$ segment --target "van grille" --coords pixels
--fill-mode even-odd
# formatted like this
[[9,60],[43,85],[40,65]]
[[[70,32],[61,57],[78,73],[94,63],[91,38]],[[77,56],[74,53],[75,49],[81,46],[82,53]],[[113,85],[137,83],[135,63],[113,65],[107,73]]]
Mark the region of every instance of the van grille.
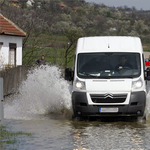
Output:
[[94,103],[121,103],[125,102],[127,95],[128,94],[90,94],[91,98]]

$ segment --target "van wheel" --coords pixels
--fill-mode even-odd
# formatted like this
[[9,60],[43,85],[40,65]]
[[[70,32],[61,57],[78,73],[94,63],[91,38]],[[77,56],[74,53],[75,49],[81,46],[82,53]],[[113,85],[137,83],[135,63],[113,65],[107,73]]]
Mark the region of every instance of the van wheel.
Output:
[[139,122],[146,121],[146,116],[145,115],[141,117],[138,117],[138,120]]
[[72,117],[73,121],[74,120],[77,118],[75,114],[73,114]]
[[90,119],[88,117],[80,116],[73,114],[72,116],[72,120],[77,121],[86,121]]
[[76,121],[80,121],[81,120],[80,117],[75,114],[72,115],[72,120]]
[[143,115],[143,116],[138,117],[138,121],[146,121],[147,115],[146,115],[148,111],[146,107]]

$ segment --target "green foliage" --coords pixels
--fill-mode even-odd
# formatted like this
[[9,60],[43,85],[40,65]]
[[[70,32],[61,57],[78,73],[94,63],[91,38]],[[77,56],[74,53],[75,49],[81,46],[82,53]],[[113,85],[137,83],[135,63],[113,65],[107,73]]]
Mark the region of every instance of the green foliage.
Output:
[[[103,36],[107,35],[114,36],[122,35],[127,36],[139,36],[143,42],[150,42],[150,18],[149,20],[150,11],[139,11],[134,8],[128,8],[127,6],[115,8],[113,7],[107,7],[104,5],[102,5],[87,3],[83,0],[75,0],[71,1],[65,0],[50,0],[48,1],[44,0],[39,3],[38,4],[38,0],[35,0],[35,5],[32,7],[23,7],[17,8],[5,2],[1,7],[1,13],[10,19],[26,32],[28,36],[24,38],[23,45],[23,64],[27,64],[30,65],[34,64],[36,59],[38,59],[42,54],[46,55],[46,60],[51,63],[65,67],[72,64],[73,60],[76,43],[78,38],[84,36]],[[60,3],[65,4],[61,7]]]
[[17,143],[16,137],[19,136],[31,136],[31,133],[17,132],[12,132],[7,130],[6,127],[0,125],[0,147],[4,146],[5,145],[13,144]]

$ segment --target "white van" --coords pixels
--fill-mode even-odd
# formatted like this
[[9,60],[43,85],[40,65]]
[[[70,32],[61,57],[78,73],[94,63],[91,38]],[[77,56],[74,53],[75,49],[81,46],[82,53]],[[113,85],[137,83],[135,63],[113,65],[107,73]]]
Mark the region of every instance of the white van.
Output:
[[133,117],[143,116],[145,112],[146,102],[146,81],[144,59],[142,46],[140,38],[136,37],[118,36],[99,36],[97,37],[88,37],[80,38],[77,44],[75,61],[74,72],[73,84],[72,99],[73,112],[76,117],[88,117],[93,116],[97,117],[116,116],[135,116]]

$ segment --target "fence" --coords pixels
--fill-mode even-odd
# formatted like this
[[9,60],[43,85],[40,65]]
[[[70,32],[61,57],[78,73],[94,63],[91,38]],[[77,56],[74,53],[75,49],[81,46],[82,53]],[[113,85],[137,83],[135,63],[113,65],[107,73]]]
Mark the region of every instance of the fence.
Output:
[[0,77],[4,78],[3,79],[3,92],[4,96],[11,95],[9,94],[17,93],[22,82],[23,81],[27,78],[27,74],[29,69],[29,67],[25,66],[20,66],[13,68],[5,69],[1,71],[0,72]]
[[0,71],[7,69],[14,68],[15,66],[16,65],[12,65],[6,64],[8,65],[0,65]]

